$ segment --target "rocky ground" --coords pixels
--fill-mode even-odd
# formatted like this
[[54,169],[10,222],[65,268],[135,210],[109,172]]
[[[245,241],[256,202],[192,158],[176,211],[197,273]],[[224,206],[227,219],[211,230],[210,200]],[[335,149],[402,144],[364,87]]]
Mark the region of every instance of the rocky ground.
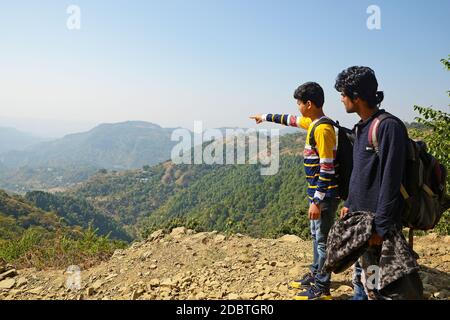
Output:
[[[10,265],[0,264],[0,299],[166,299],[243,299],[247,300],[276,299],[292,299],[297,291],[288,289],[288,282],[306,272],[312,258],[310,241],[304,241],[295,236],[287,235],[277,239],[256,239],[237,234],[229,237],[214,232],[206,233],[195,233],[184,228],[175,228],[171,234],[166,235],[161,231],[157,231],[145,241],[135,243],[127,249],[116,251],[110,260],[92,268],[80,271],[80,288],[77,287],[77,274],[66,270],[50,270],[40,271],[32,269],[16,270]],[[426,299],[450,299],[450,236],[440,237],[434,234],[415,238],[415,250],[420,255],[421,274],[424,284]],[[351,282],[351,269],[341,274],[333,275],[332,294],[334,299],[348,299],[352,293]]]

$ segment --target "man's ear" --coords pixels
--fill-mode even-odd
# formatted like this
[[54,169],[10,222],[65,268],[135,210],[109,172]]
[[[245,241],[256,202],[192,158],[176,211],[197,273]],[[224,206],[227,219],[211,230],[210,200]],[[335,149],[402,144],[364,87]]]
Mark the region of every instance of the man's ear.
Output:
[[360,104],[362,101],[357,92],[355,92],[354,91],[353,96],[352,102],[355,104]]
[[352,99],[351,100],[354,105],[359,105],[361,103],[361,99],[357,96]]

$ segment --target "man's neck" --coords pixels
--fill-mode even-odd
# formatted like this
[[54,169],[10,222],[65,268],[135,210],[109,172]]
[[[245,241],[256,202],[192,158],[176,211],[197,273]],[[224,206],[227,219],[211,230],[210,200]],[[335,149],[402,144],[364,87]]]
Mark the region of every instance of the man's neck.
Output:
[[379,111],[379,109],[378,107],[374,108],[363,107],[362,109],[361,107],[358,113],[362,121],[365,121],[375,114],[375,113]]
[[321,109],[320,112],[318,112],[310,116],[310,118],[313,122],[314,121],[321,118],[321,117],[325,116],[325,115]]

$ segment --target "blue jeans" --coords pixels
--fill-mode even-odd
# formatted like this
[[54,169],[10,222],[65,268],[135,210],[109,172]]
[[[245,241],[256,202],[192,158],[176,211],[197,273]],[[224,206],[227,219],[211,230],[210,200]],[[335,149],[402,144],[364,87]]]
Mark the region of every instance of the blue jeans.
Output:
[[368,298],[366,293],[364,289],[364,286],[361,280],[362,270],[362,268],[359,262],[360,261],[357,261],[354,266],[353,276],[352,283],[354,287],[354,295],[351,300],[367,300]]
[[325,262],[326,256],[326,246],[329,232],[335,220],[337,207],[339,203],[338,199],[327,198],[320,204],[321,210],[321,214],[320,219],[310,221],[311,234],[313,242],[313,262],[309,269],[314,276],[316,286],[323,290],[329,290],[331,283],[331,274],[329,273],[322,272],[322,268]]

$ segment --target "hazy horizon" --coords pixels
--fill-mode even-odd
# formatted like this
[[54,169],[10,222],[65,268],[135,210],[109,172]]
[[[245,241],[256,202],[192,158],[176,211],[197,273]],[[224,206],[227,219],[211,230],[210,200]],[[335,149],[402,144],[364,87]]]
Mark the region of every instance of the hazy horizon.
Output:
[[[98,126],[105,124],[116,124],[130,122],[143,122],[155,124],[167,129],[176,128],[184,128],[193,131],[193,124],[191,127],[173,126],[167,127],[151,121],[139,120],[133,119],[114,122],[85,123],[79,122],[73,122],[62,120],[62,124],[59,119],[43,119],[23,118],[19,119],[9,118],[0,118],[0,128],[10,128],[26,134],[29,134],[35,137],[47,140],[58,139],[67,135],[86,132]],[[203,130],[212,129],[235,128],[247,128],[268,129],[273,128],[282,130],[295,132],[299,128],[285,127],[281,127],[274,124],[266,124],[266,126],[256,126],[252,124],[243,127],[233,126],[209,127],[205,125]],[[66,128],[68,124],[71,129]]]

